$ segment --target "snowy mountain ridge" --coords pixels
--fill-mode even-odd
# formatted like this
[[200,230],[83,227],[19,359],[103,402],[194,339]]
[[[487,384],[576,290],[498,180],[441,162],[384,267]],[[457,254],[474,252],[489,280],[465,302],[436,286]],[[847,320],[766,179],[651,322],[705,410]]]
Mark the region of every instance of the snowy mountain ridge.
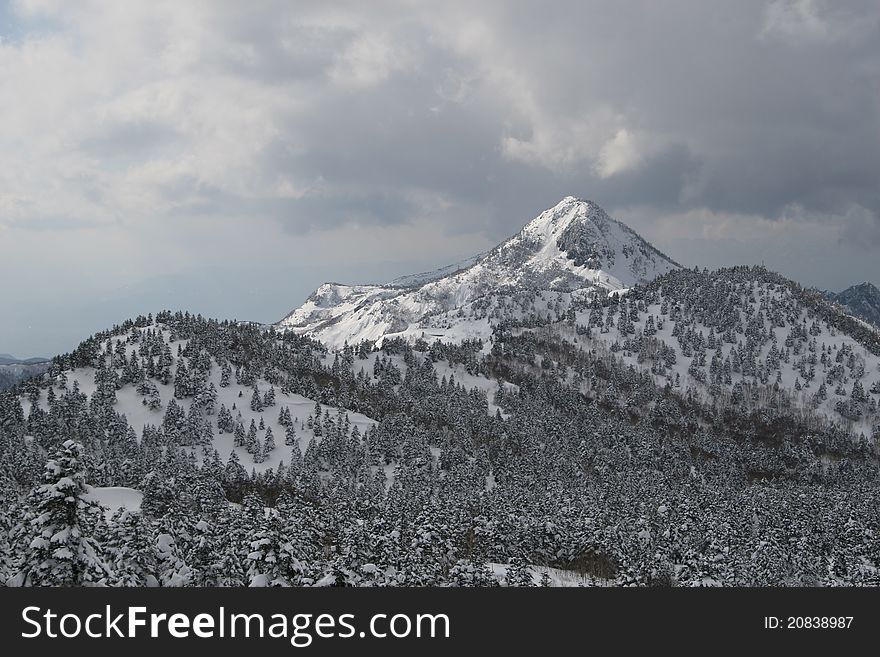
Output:
[[417,287],[426,284],[468,268],[477,263],[487,253],[481,253],[436,270],[401,276],[391,281],[388,285],[395,287]]
[[[435,326],[451,327],[450,314],[487,295],[520,290],[587,291],[618,291],[649,282],[658,276],[681,267],[625,225],[613,219],[594,202],[569,196],[524,226],[521,231],[488,253],[434,272],[397,279],[389,285],[346,285],[327,283],[319,287],[304,303],[277,324],[278,328],[308,334],[334,348],[364,340],[376,341],[388,336],[418,334]],[[448,338],[471,337],[474,332],[485,333],[486,323],[481,327],[470,327],[459,335],[442,332]]]

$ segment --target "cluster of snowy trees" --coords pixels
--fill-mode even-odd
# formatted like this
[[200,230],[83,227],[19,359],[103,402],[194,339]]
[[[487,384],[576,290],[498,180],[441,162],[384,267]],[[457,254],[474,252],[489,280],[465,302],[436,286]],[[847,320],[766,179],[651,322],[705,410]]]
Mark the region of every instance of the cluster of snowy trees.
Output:
[[810,413],[870,438],[879,421],[878,396],[865,392],[880,384],[880,339],[877,332],[832,306],[819,295],[761,267],[737,267],[715,271],[675,270],[621,297],[617,295],[572,301],[567,313],[582,344],[609,342],[609,350],[623,359],[671,382],[676,387],[690,387],[720,404],[764,406],[773,395],[797,412]]
[[[584,350],[578,334],[498,326],[489,344],[388,340],[378,352],[366,342],[329,357],[324,346],[305,337],[187,314],[166,312],[128,322],[86,341],[70,354],[56,358],[48,375],[0,396],[0,579],[11,585],[257,586],[278,585],[496,585],[490,564],[508,564],[505,584],[532,584],[528,563],[575,571],[601,582],[622,585],[701,585],[880,584],[880,471],[875,446],[835,423],[819,422],[795,408],[784,391],[742,379],[728,402],[689,393],[612,353]],[[122,510],[108,517],[87,494],[87,485],[137,487],[144,495],[140,510]],[[138,433],[119,409],[118,396],[127,386],[136,389],[157,419]],[[668,302],[668,311],[651,323],[682,322],[680,333],[695,353],[710,348],[687,324],[697,305]],[[229,434],[256,464],[281,451],[282,463],[260,471],[215,448],[221,434]],[[849,352],[817,348],[816,374],[840,365],[852,382]],[[453,366],[508,383],[468,389],[447,372]],[[805,337],[769,296],[764,315],[780,318],[808,354],[811,325]],[[308,417],[295,418],[278,398],[293,392],[316,403]],[[615,308],[613,323],[624,327],[645,300],[635,296]],[[243,408],[278,420],[285,436],[242,419]],[[221,388],[241,386],[235,405],[220,404],[210,374],[218,370]],[[763,327],[740,315],[747,341],[773,343]],[[94,369],[94,391],[86,396],[72,374],[85,367]],[[866,406],[877,392],[862,386],[846,398]],[[349,412],[363,413],[377,422],[364,432],[350,421]],[[793,349],[782,335],[776,355]]]

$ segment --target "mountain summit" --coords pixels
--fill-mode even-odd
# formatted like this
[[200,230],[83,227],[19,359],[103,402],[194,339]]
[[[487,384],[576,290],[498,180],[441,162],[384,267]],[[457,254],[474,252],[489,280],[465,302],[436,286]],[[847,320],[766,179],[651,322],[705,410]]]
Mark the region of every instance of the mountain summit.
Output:
[[549,280],[551,288],[581,288],[584,280],[594,282],[609,289],[618,289],[648,282],[658,276],[680,266],[662,253],[624,224],[612,218],[594,202],[569,196],[528,223],[519,234],[504,243],[494,252],[500,254],[522,251],[530,255],[523,264],[526,270],[542,272],[567,271],[571,275],[560,274],[560,279]]
[[485,254],[435,272],[398,279],[388,285],[344,285],[328,283],[321,286],[298,308],[277,324],[281,328],[309,334],[335,347],[364,340],[377,340],[389,335],[430,333],[438,337],[474,337],[487,331],[488,322],[464,324],[461,320],[465,306],[492,295],[512,294],[522,290],[547,290],[571,292],[582,290],[620,291],[681,267],[624,224],[613,219],[594,202],[569,196],[525,225],[520,232]]

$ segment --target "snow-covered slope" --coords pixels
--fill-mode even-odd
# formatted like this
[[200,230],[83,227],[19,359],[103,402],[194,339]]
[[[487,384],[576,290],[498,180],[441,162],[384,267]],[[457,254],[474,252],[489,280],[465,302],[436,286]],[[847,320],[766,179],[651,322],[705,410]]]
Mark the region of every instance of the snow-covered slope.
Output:
[[399,277],[391,281],[388,285],[395,287],[418,287],[430,282],[437,280],[471,267],[487,254],[481,253],[452,264],[433,271],[407,275]]
[[[872,435],[879,419],[876,396],[880,391],[880,334],[874,328],[850,317],[815,293],[761,267],[737,267],[707,272],[683,270],[636,289],[617,304],[575,309],[573,320],[578,329],[573,339],[581,349],[613,353],[622,363],[652,374],[659,385],[668,385],[723,404],[734,400],[742,406],[784,406],[836,422],[855,434]],[[789,397],[784,401],[767,401],[781,390]],[[571,328],[562,325],[556,329],[563,333]]]
[[[264,472],[270,468],[276,469],[283,460],[290,464],[290,447],[285,445],[285,427],[280,424],[277,413],[286,406],[294,419],[300,451],[305,453],[310,439],[316,436],[313,429],[302,424],[312,413],[317,400],[278,389],[275,406],[257,410],[249,407],[248,402],[254,390],[264,393],[271,388],[276,391],[271,383],[259,377],[252,386],[241,384],[234,380],[224,387],[221,382],[221,369],[215,360],[208,381],[216,391],[216,407],[227,406],[246,428],[254,421],[272,431],[279,448],[265,455],[264,460],[258,461],[241,445],[235,446],[232,433],[218,430],[216,420],[211,423],[213,435],[211,443],[225,463],[234,451],[248,471]],[[165,384],[156,380],[157,406],[151,410],[144,402],[144,396],[132,385],[122,385],[116,392],[115,409],[126,418],[127,424],[135,430],[136,437],[140,438],[147,426],[161,426],[169,403],[173,400],[188,414],[192,403],[192,399],[175,399],[173,382]],[[97,390],[94,367],[81,367],[65,372],[66,382],[63,388],[59,385],[52,386],[52,395],[62,396],[67,389],[75,388],[91,398]],[[40,393],[33,399],[21,397],[25,415],[30,415],[34,399],[45,412],[49,407],[48,390]],[[376,421],[352,410],[348,415],[350,423],[364,434]],[[186,341],[172,339],[168,330],[162,333],[176,353],[178,347],[186,347]],[[129,359],[136,349],[136,345],[126,345],[126,354]],[[341,408],[324,405],[335,417]],[[96,499],[107,504],[113,502],[109,498],[96,495]],[[182,360],[179,355],[171,357],[175,366]],[[192,450],[200,460],[203,456],[199,449]],[[261,428],[258,439],[263,440],[265,436]],[[162,329],[157,325],[148,328]]]
[[132,488],[126,487],[96,487],[88,486],[88,494],[85,499],[96,501],[105,508],[105,514],[109,519],[119,508],[124,508],[130,511],[136,511],[140,509],[143,498],[142,492]]
[[[365,340],[377,340],[390,335],[419,334],[441,326],[443,336],[449,336],[453,316],[463,317],[463,307],[489,295],[513,293],[519,290],[549,290],[560,291],[593,290],[617,291],[651,280],[679,266],[626,226],[610,217],[595,203],[570,196],[532,220],[517,234],[470,264],[466,261],[437,272],[398,279],[388,286],[324,284],[297,309],[278,323],[280,328],[307,333],[333,347]],[[457,338],[486,334],[488,323],[466,327]]]

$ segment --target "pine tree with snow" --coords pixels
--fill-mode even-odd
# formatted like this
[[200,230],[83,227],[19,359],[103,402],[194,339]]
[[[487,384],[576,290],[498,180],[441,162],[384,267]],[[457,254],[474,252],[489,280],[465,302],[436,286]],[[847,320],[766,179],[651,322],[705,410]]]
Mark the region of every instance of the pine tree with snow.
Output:
[[218,395],[216,387],[212,381],[203,394],[203,405],[205,414],[209,416],[214,415]]
[[285,446],[291,446],[299,443],[298,442],[296,427],[292,424],[288,424],[285,429]]
[[249,488],[250,481],[247,472],[241,464],[237,454],[233,449],[230,455],[224,470],[222,483],[227,499],[234,502],[240,502],[243,498],[247,489]]
[[294,553],[294,548],[287,536],[283,532],[276,515],[273,514],[261,521],[259,530],[250,542],[248,575],[250,587],[289,586],[296,584],[304,569],[302,564]]
[[142,404],[151,410],[158,410],[161,406],[161,399],[158,389],[153,381],[147,380],[146,379],[138,384],[136,390],[142,397]]
[[139,486],[143,494],[141,510],[147,517],[158,518],[181,510],[182,503],[181,492],[175,478],[165,476],[161,471],[153,470],[145,475]]
[[200,472],[191,486],[191,494],[194,506],[201,517],[215,518],[223,509],[226,505],[226,501],[223,490],[218,481],[213,477],[208,476],[204,468]]
[[867,400],[864,388],[859,380],[856,380],[853,384],[851,393],[851,397],[852,401],[856,403],[861,403]]
[[221,370],[221,374],[220,387],[225,388],[229,386],[232,374],[231,366],[228,361],[224,361]]
[[184,359],[180,358],[178,361],[174,377],[174,397],[177,399],[183,399],[193,394],[193,384],[191,375]]
[[239,447],[245,446],[247,441],[245,431],[243,425],[240,421],[234,423],[234,428],[233,432],[234,436],[233,442],[234,446]]
[[226,529],[217,517],[210,520],[204,518],[193,524],[191,540],[186,555],[186,561],[191,570],[191,585],[199,587],[216,587],[228,585],[228,570],[229,564],[225,554],[224,544],[229,537],[224,535]]
[[258,388],[255,384],[252,394],[250,404],[250,409],[255,412],[259,412],[263,410],[263,402],[259,392]]
[[185,560],[183,552],[176,535],[176,529],[167,524],[162,524],[159,528],[156,538],[155,546],[157,557],[157,571],[159,583],[164,587],[183,587],[191,585],[193,574],[192,570]]
[[157,587],[159,583],[155,575],[157,571],[157,562],[156,539],[150,524],[139,511],[133,511],[121,508],[113,516],[106,546],[107,558],[111,565],[113,586],[134,587]]
[[163,419],[162,425],[166,435],[175,439],[177,438],[184,428],[186,417],[185,412],[173,397],[168,403]]
[[254,454],[257,448],[257,426],[252,418],[247,434],[245,444],[245,448],[249,453]]
[[89,499],[83,467],[83,445],[72,440],[66,440],[45,465],[42,484],[33,490],[29,498],[31,513],[22,533],[25,543],[22,547],[25,557],[21,570],[15,578],[14,585],[35,586],[79,586],[105,583],[110,574],[101,546],[95,537],[103,520],[103,510],[97,502]]
[[268,427],[266,430],[264,442],[263,449],[264,454],[267,455],[276,449],[274,438],[271,427]]
[[287,473],[288,483],[291,489],[296,489],[298,484],[299,477],[301,476],[303,467],[303,456],[297,441],[291,445],[291,454],[290,465]]
[[279,424],[284,427],[292,426],[293,422],[292,421],[289,407],[285,406],[279,411],[278,422]]
[[227,409],[225,405],[221,403],[220,409],[218,413],[217,420],[218,433],[223,434],[224,432],[233,433],[234,431],[234,426],[231,412]]
[[249,521],[253,524],[261,521],[265,516],[266,509],[262,501],[254,491],[249,491],[242,501],[242,511]]
[[505,584],[512,587],[531,587],[535,586],[531,571],[529,567],[521,557],[511,557],[504,580]]
[[265,443],[255,440],[255,445],[253,453],[253,459],[254,463],[262,463],[265,461],[267,454],[265,447]]

